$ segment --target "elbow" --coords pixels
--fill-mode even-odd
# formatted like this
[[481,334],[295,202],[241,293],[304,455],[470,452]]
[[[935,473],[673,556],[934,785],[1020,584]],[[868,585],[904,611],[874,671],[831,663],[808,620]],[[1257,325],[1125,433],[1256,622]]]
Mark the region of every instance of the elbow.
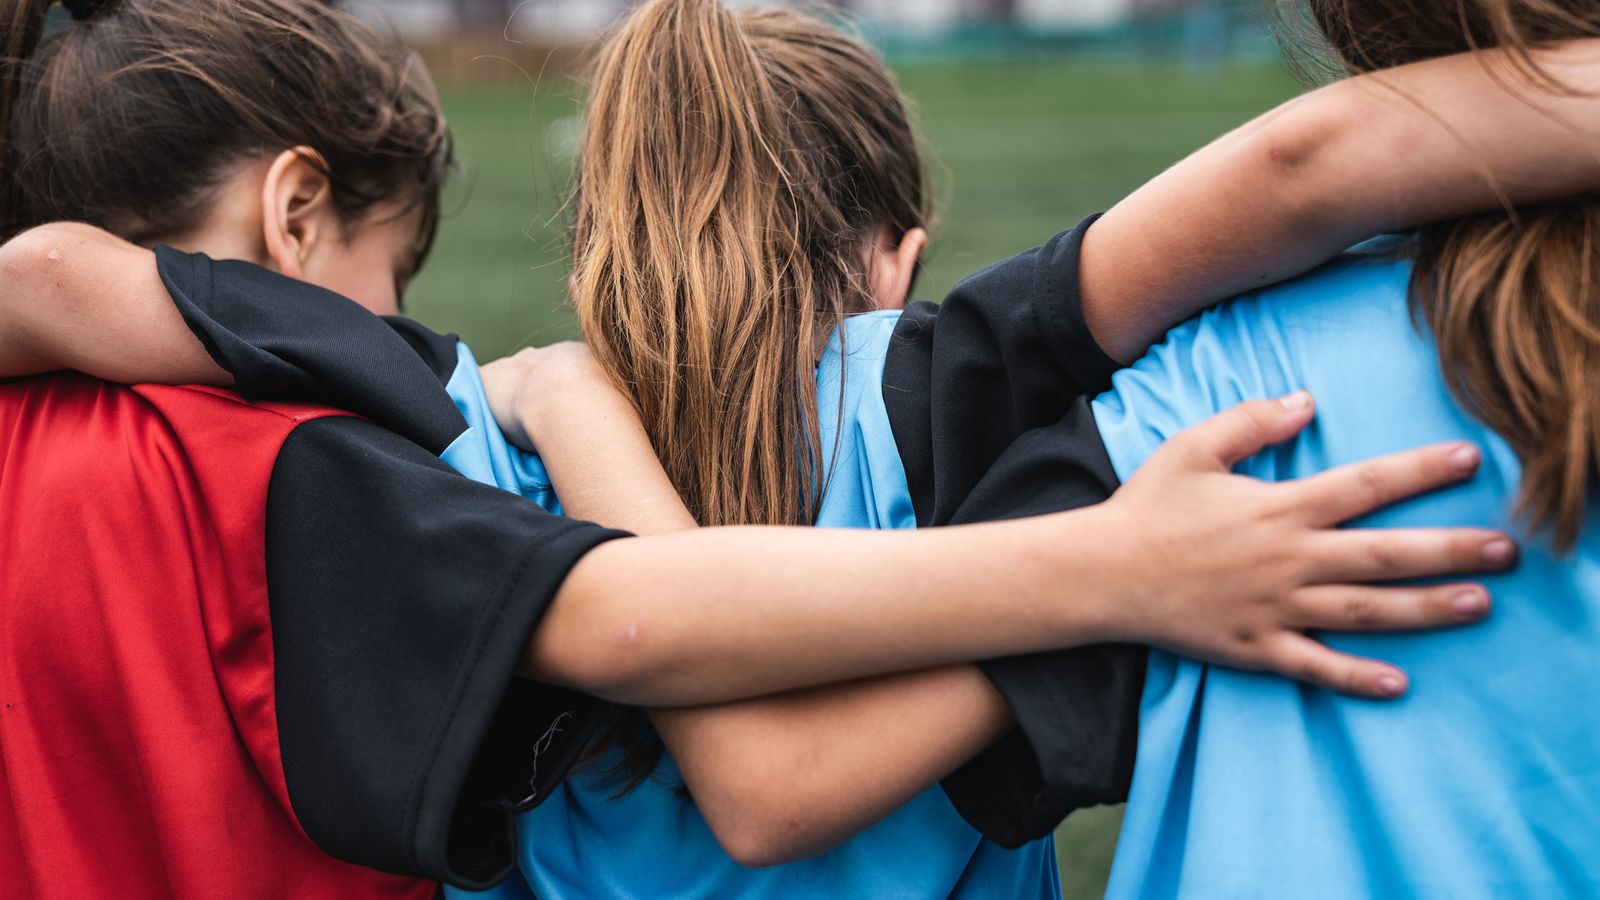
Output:
[[599,547],[583,558],[571,572],[533,638],[524,673],[533,678],[566,686],[611,702],[633,705],[671,705],[673,699],[662,692],[668,669],[655,632],[636,598],[641,595],[617,578],[617,568],[604,559],[609,548],[627,541],[621,541]]
[[0,281],[7,289],[0,292],[0,300],[13,310],[46,305],[38,302],[47,299],[52,316],[68,313],[72,304],[90,302],[82,291],[58,289],[63,279],[73,278],[75,287],[82,276],[82,264],[71,265],[86,252],[104,250],[114,239],[100,229],[80,223],[55,222],[34,227],[18,234],[0,246]]
[[[63,233],[61,224],[47,224],[22,232],[0,246],[0,277],[8,286],[23,283],[32,283],[38,278],[48,273],[64,256],[64,247],[73,236]],[[0,293],[0,297],[14,296],[15,292],[8,290]]]
[[741,866],[747,868],[766,868],[804,860],[814,855],[798,849],[804,845],[799,841],[787,840],[783,835],[752,831],[737,836],[717,834],[717,838],[730,857]]
[[1303,181],[1318,153],[1316,142],[1311,135],[1315,130],[1290,117],[1268,126],[1253,143],[1252,169],[1272,182],[1282,184],[1293,184]]
[[1335,84],[1307,96],[1267,122],[1244,142],[1244,165],[1248,170],[1249,183],[1259,190],[1275,192],[1284,199],[1303,198],[1309,206],[1327,198],[1320,191],[1327,186],[1348,186],[1348,172],[1341,173],[1346,147],[1341,137],[1360,130],[1359,106],[1352,104],[1345,85]]
[[715,809],[701,808],[702,814],[722,848],[736,863],[748,868],[765,868],[808,859],[828,849],[812,830],[806,826],[803,804],[794,802],[796,798],[770,797],[775,791],[759,789],[737,802],[723,802]]
[[705,767],[698,778],[690,778],[693,766],[683,772],[690,792],[703,818],[725,852],[738,864],[750,868],[762,868],[806,860],[826,851],[846,837],[828,823],[836,817],[824,792],[807,788],[804,775],[784,777],[778,770],[787,766],[764,757],[760,759],[724,760],[714,767]]
[[67,254],[85,246],[103,243],[108,236],[98,228],[80,223],[55,222],[33,227],[16,235],[0,246],[0,269],[7,277],[37,275],[59,268]]

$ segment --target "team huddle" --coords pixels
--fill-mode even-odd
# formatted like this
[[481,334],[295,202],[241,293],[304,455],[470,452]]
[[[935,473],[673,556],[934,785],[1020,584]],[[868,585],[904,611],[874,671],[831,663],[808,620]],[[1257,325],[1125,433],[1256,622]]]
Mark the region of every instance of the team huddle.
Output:
[[1346,76],[1207,144],[1117,204],[967,278],[939,304],[911,301],[933,211],[915,126],[890,71],[862,41],[811,15],[698,0],[644,0],[598,47],[573,180],[569,294],[584,338],[480,365],[467,346],[398,315],[406,284],[428,260],[455,151],[437,96],[415,56],[320,0],[10,0],[0,78],[0,895],[23,897],[1060,897],[1052,830],[1076,808],[1127,802],[1109,893],[1118,897],[1576,896],[1600,892],[1600,727],[1578,695],[1600,672],[1600,588],[1589,501],[1600,447],[1599,279],[1600,4],[1579,0],[1308,0],[1305,11]]

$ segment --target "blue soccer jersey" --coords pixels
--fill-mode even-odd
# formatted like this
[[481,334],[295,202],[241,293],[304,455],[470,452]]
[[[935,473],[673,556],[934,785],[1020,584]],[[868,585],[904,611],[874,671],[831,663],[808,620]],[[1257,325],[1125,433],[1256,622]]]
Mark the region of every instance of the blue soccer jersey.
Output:
[[[1340,650],[1394,661],[1411,673],[1413,690],[1399,702],[1360,701],[1278,678],[1151,654],[1143,702],[1137,763],[1110,891],[1112,897],[1556,897],[1600,894],[1600,717],[1584,698],[1585,685],[1600,681],[1600,551],[1592,515],[1575,554],[1557,558],[1541,536],[1527,539],[1517,571],[1484,579],[1497,603],[1486,625],[1415,635],[1329,635],[1325,641]],[[1093,404],[1094,417],[1119,476],[1126,479],[1171,435],[1243,400],[1309,389],[1318,400],[1318,421],[1298,439],[1245,462],[1243,473],[1278,481],[1433,442],[1467,439],[1485,450],[1482,471],[1468,483],[1388,508],[1357,524],[1375,527],[1463,525],[1519,529],[1512,514],[1521,469],[1507,444],[1460,408],[1445,388],[1431,336],[1413,322],[1406,298],[1411,266],[1391,256],[1353,255],[1308,276],[1213,310],[1177,329]]]
[[[619,782],[602,774],[621,758],[613,756],[570,778],[540,806],[518,818],[518,862],[524,881],[513,880],[487,896],[549,900],[600,897],[677,898],[940,898],[1055,898],[1060,892],[1052,841],[1048,836],[1009,851],[986,839],[963,820],[937,785],[851,840],[815,859],[763,869],[743,868],[723,851],[694,805],[677,793],[682,781],[669,756],[652,778],[618,798]],[[915,514],[879,385],[897,314],[885,313],[853,318],[835,335],[817,372],[825,486],[817,525],[846,528],[915,528]],[[507,445],[493,422],[470,354],[461,347],[458,368],[446,386],[471,427],[442,457],[468,476],[528,495],[554,511],[559,511],[537,458]]]

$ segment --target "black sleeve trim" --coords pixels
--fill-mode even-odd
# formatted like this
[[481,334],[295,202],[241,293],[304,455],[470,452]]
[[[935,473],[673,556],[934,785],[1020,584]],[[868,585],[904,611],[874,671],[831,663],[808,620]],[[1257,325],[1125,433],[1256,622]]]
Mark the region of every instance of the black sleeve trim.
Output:
[[[898,323],[885,370],[882,391],[921,527],[1013,518],[1070,509],[1104,501],[1118,484],[1086,400],[1107,387],[1118,365],[1095,342],[1083,317],[1078,261],[1083,239],[1095,216],[1038,247],[981,271],[962,282],[940,306],[914,304]],[[970,824],[1003,846],[1014,847],[1047,834],[1073,809],[1125,799],[1135,754],[1145,652],[1133,646],[1098,646],[988,661],[980,665],[1012,711],[1018,727],[943,781],[948,797]]]
[[[1012,711],[1018,727],[944,780],[945,791],[964,818],[1002,846],[1015,847],[1049,833],[1074,809],[1124,801],[1131,783],[1147,652],[1133,645],[1099,645],[985,661],[980,665]],[[1060,421],[1017,438],[954,515],[955,524],[1028,516],[1079,508],[1106,500],[1119,484],[1086,397],[1078,397]]]
[[435,335],[412,322],[402,332],[345,297],[241,261],[220,261],[163,247],[156,248],[158,271],[180,314],[217,363],[234,376],[236,389],[248,399],[314,403],[361,414],[438,455],[466,429],[466,421],[440,386],[455,365],[455,337]]
[[295,815],[314,842],[340,859],[467,888],[488,888],[512,870],[514,859],[512,812],[537,786],[539,799],[553,789],[608,708],[581,694],[513,679],[529,638],[571,567],[588,551],[623,534],[554,516],[515,495],[465,479],[420,448],[366,420],[339,417],[309,421],[290,434],[275,466],[268,497],[267,559],[281,756]]
[[1040,246],[984,269],[962,281],[940,305],[912,304],[899,320],[885,367],[882,391],[921,526],[947,524],[972,488],[1017,435],[1055,421],[1074,398],[1103,391],[1119,366],[1095,341],[1084,320],[1079,285],[1078,259],[1085,233],[1099,216],[1092,216]]

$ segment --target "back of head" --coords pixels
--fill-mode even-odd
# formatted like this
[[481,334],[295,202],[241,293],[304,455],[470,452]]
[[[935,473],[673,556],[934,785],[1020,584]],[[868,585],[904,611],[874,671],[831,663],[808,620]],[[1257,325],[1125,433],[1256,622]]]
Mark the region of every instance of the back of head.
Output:
[[[1574,547],[1600,455],[1600,263],[1600,200],[1462,218],[1421,229],[1413,286],[1414,298],[1436,337],[1444,377],[1459,400],[1511,444],[1524,465],[1519,510],[1532,526],[1552,529],[1558,549]],[[1564,90],[1560,82],[1537,67],[1527,50],[1547,42],[1600,35],[1600,0],[1308,0],[1311,16],[1347,71],[1361,72],[1484,47],[1506,48],[1518,79],[1536,89]]]
[[4,144],[0,199],[0,232],[7,236],[36,224],[61,218],[90,222],[138,243],[166,238],[198,225],[216,188],[235,167],[299,146],[312,147],[326,168],[335,206],[349,223],[381,205],[422,211],[424,251],[437,224],[440,187],[450,165],[450,141],[427,75],[413,57],[321,0],[77,0],[72,20],[50,35],[51,0],[4,0],[0,5],[5,59],[0,64],[0,137]]
[[702,524],[810,522],[816,504],[819,448],[813,371],[826,337],[844,316],[871,308],[864,277],[871,236],[882,227],[897,235],[924,224],[926,196],[921,161],[904,103],[883,63],[862,43],[817,20],[788,11],[731,12],[715,0],[650,0],[632,14],[603,48],[594,79],[575,186],[574,299],[581,327],[600,361],[632,394],[670,478]]

